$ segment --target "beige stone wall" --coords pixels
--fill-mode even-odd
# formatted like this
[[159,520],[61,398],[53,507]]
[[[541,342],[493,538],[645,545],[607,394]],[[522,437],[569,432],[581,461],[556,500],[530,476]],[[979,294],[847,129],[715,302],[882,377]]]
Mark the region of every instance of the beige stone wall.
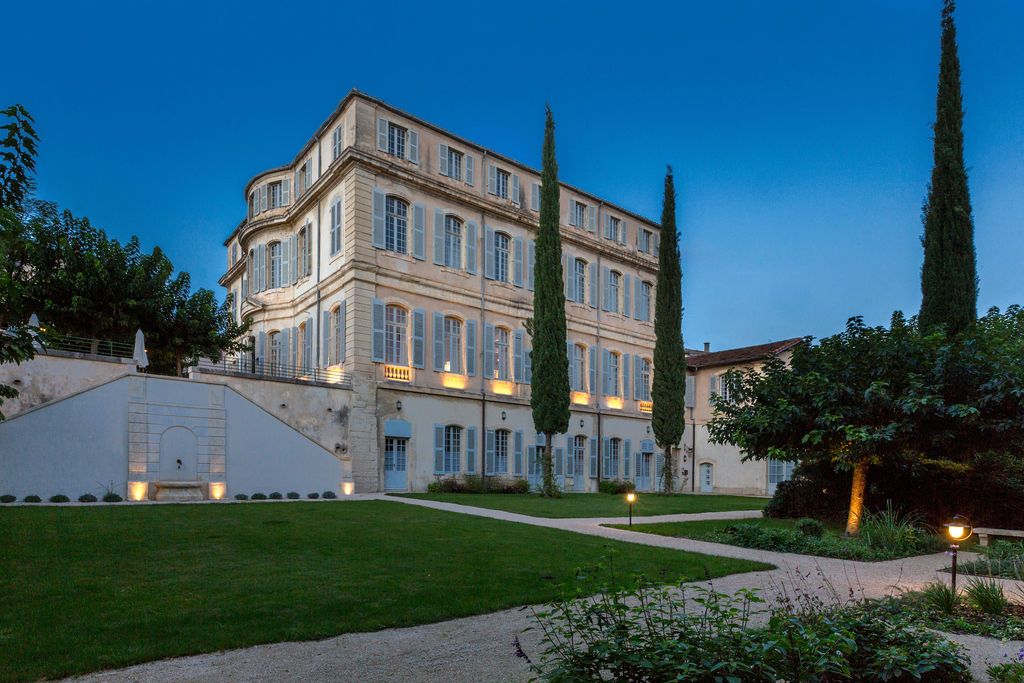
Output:
[[34,359],[18,365],[9,363],[0,365],[0,383],[12,386],[19,391],[19,395],[0,404],[0,412],[9,418],[35,406],[79,392],[125,374],[135,374],[136,368],[132,359],[115,359],[57,351],[38,354]]

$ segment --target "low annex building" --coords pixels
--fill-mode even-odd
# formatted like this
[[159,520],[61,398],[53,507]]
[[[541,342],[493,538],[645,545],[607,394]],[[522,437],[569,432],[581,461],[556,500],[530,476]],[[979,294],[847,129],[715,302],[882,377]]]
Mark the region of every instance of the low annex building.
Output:
[[[356,491],[421,490],[440,477],[475,475],[539,480],[541,446],[529,410],[531,341],[524,323],[532,316],[535,240],[539,217],[540,172],[357,91],[351,91],[290,162],[256,175],[243,189],[249,212],[224,242],[228,265],[220,283],[234,296],[236,316],[253,318],[251,355],[232,360],[221,369],[273,379],[305,378],[346,388],[346,427],[335,451],[350,456]],[[563,489],[595,491],[598,478],[632,479],[642,491],[656,488],[659,457],[650,426],[654,295],[660,227],[646,218],[575,187],[561,185],[561,214],[572,410],[570,429],[554,441],[555,473]]]

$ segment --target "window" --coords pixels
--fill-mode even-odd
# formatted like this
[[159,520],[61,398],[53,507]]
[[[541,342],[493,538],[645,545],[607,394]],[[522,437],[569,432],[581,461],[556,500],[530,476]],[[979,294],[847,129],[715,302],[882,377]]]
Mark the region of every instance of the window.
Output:
[[620,236],[619,232],[621,228],[621,222],[619,218],[608,216],[606,223],[605,238],[611,240],[619,241]]
[[297,329],[298,335],[292,341],[295,347],[292,353],[293,357],[296,361],[296,369],[301,368],[305,371],[309,370],[311,366],[307,345],[307,341],[311,341],[311,325],[306,322],[301,322]]
[[652,283],[644,281],[640,283],[639,296],[639,307],[636,313],[637,318],[644,321],[650,321],[650,307],[652,288]]
[[343,147],[343,137],[344,131],[342,125],[338,125],[333,132],[333,140],[332,161],[337,159],[341,155]]
[[402,254],[407,254],[408,204],[400,198],[389,196],[386,199],[385,228],[385,249]]
[[268,183],[268,209],[274,209],[283,206],[283,189],[281,181]]
[[609,352],[608,371],[608,394],[612,396],[621,396],[621,391],[620,376],[621,356],[618,352]]
[[509,235],[500,232],[494,234],[494,271],[495,279],[505,282],[510,282],[509,271],[510,251],[511,239]]
[[619,304],[622,275],[616,271],[610,271],[608,287],[608,310],[616,313],[620,312],[620,302]]
[[653,253],[653,237],[652,232],[646,229],[640,229],[638,233],[638,249],[640,252],[649,254]]
[[728,382],[729,377],[727,373],[725,373],[718,376],[718,393],[725,402],[731,403],[735,401],[734,396],[733,398],[729,380]]
[[504,199],[509,199],[509,191],[511,174],[507,171],[496,168],[495,170],[494,185],[494,194]]
[[308,158],[295,172],[295,194],[297,198],[303,194],[312,185],[313,179],[312,158]]
[[456,216],[445,216],[445,227],[444,260],[446,266],[457,269],[461,269],[462,237],[462,223]]
[[255,191],[250,194],[249,199],[249,212],[250,218],[255,217],[259,212],[259,205],[257,193]]
[[795,466],[795,462],[787,462],[771,459],[768,460],[768,484],[775,485],[784,481],[787,481],[792,478],[792,474]]
[[571,217],[573,222],[571,224],[577,227],[584,228],[587,226],[587,205],[580,202],[573,202],[572,208],[574,213]]
[[499,474],[508,472],[508,462],[509,442],[510,432],[507,430],[496,430],[495,435],[494,466],[494,473]]
[[275,331],[268,335],[269,340],[270,358],[270,366],[269,371],[272,373],[278,372],[283,364],[282,344],[281,343],[280,333]]
[[449,148],[448,155],[448,165],[446,175],[451,178],[459,180],[462,179],[464,155],[460,152],[453,150]]
[[574,272],[575,284],[574,293],[575,297],[574,301],[581,304],[586,302],[587,280],[587,273],[588,265],[585,260],[578,258],[574,260]]
[[330,315],[328,335],[328,365],[341,364],[344,360],[341,356],[341,352],[342,340],[344,332],[341,325],[341,307],[337,306],[331,310]]
[[273,242],[268,245],[268,255],[270,275],[270,279],[269,288],[277,288],[282,286],[282,281],[281,242]]
[[407,314],[404,308],[394,305],[387,305],[385,312],[385,362],[394,365],[408,365],[408,356],[406,352],[406,342]]
[[238,260],[239,248],[237,243],[232,245],[232,249],[231,264],[234,265]]
[[652,365],[650,359],[643,358],[640,362],[640,368],[639,375],[640,383],[637,389],[639,400],[646,401],[650,401],[651,376]]
[[298,270],[297,277],[305,277],[311,275],[311,251],[312,241],[311,237],[312,231],[312,225],[308,224],[299,231],[297,242],[297,251],[296,258]]
[[443,472],[448,473],[458,473],[460,470],[460,462],[462,431],[462,427],[450,425],[445,427],[444,432],[444,441]]
[[620,457],[622,450],[622,441],[618,438],[613,438],[608,441],[609,447],[608,451],[605,455],[604,472],[604,476],[609,477],[619,477],[619,467]]
[[387,154],[404,159],[406,156],[406,129],[398,126],[388,121]]
[[443,345],[444,349],[443,366],[445,372],[460,374],[462,373],[462,323],[459,319],[447,316],[444,320],[443,335],[444,333]]
[[342,209],[341,198],[334,200],[331,206],[331,226],[330,230],[331,248],[331,255],[337,254],[341,250],[342,230]]
[[570,456],[572,461],[568,469],[576,475],[581,477],[585,475],[585,458],[587,443],[587,437],[584,435],[578,435],[574,437],[572,449]]
[[497,327],[495,331],[494,344],[495,363],[494,365],[495,379],[506,381],[511,380],[510,365],[510,331],[505,328]]
[[572,391],[587,392],[586,353],[586,348],[581,344],[575,344],[573,347],[573,352],[571,360],[571,376],[570,378]]

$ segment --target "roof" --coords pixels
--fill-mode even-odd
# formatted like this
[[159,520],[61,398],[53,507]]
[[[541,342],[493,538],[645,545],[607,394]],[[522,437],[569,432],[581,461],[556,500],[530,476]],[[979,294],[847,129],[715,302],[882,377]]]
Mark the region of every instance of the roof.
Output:
[[724,366],[742,364],[762,360],[770,356],[779,354],[793,348],[805,340],[802,338],[793,338],[785,340],[776,341],[763,344],[692,355],[687,355],[686,361],[689,368],[696,368]]

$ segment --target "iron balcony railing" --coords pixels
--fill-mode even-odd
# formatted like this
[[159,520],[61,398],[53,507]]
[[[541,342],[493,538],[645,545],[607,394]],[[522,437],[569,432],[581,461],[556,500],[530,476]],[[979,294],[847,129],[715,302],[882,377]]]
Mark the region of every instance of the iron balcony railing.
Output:
[[208,359],[203,358],[195,368],[202,372],[211,372],[228,375],[249,377],[267,380],[294,381],[329,384],[345,388],[352,388],[352,375],[337,368],[324,368],[297,366],[283,363],[276,363],[244,355],[242,356],[228,356],[217,362],[213,362]]
[[134,344],[127,342],[120,342],[116,341],[85,338],[73,336],[47,337],[40,340],[45,349],[87,354],[115,358],[132,358],[134,353]]

